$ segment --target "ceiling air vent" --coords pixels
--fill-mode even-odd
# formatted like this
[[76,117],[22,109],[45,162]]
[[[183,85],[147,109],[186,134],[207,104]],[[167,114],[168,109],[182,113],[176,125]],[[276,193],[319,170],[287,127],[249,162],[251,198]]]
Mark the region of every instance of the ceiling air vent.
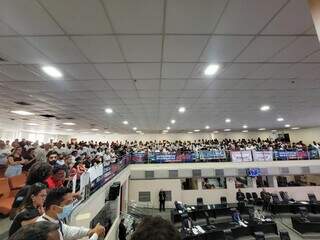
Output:
[[33,104],[31,104],[26,102],[20,101],[16,101],[18,102],[14,102],[15,104],[25,106],[29,106]]
[[43,114],[39,116],[41,116],[47,118],[55,118],[56,116],[55,115],[47,114]]

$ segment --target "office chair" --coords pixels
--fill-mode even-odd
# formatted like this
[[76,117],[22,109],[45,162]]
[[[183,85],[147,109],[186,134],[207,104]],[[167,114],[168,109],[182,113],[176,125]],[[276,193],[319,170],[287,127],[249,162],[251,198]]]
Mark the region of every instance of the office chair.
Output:
[[309,193],[308,196],[310,203],[314,204],[318,203],[318,201],[314,193]]
[[227,198],[225,196],[221,196],[223,197],[220,197],[220,201],[222,205],[227,205]]
[[290,237],[288,232],[286,231],[279,231],[280,235],[279,233],[280,237],[280,239],[283,240],[290,240]]
[[252,196],[254,200],[255,204],[256,205],[261,206],[263,202],[261,198],[259,198],[257,193],[256,192],[252,192]]
[[281,202],[278,195],[276,193],[272,193],[271,195],[273,203],[276,204],[280,204]]
[[198,199],[197,197],[197,205],[198,209],[203,209],[204,205],[203,202],[203,198],[199,197]]

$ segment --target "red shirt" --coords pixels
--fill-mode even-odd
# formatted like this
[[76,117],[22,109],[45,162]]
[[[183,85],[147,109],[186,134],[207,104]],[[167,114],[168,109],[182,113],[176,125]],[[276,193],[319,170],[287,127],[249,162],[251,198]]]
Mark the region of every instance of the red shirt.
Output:
[[65,183],[61,180],[57,180],[55,179],[51,176],[49,177],[45,180],[45,182],[48,186],[49,189],[56,188],[58,188],[63,187],[63,183]]

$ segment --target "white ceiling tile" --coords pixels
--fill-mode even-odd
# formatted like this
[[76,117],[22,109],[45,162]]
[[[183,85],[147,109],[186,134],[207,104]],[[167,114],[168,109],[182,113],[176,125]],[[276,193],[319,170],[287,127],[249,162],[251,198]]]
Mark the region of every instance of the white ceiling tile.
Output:
[[0,52],[8,56],[14,60],[22,63],[29,64],[42,64],[47,63],[49,62],[46,56],[45,56],[39,51],[35,49],[22,38],[14,37],[1,37],[0,40]]
[[287,62],[296,61],[300,60],[313,52],[320,49],[319,44],[317,37],[303,36],[301,37],[300,37],[286,48],[283,50],[273,58],[272,57],[271,61],[276,62]]
[[2,0],[1,3],[0,14],[0,18],[5,22],[18,33],[27,35],[40,34],[46,35],[53,34],[61,34],[63,33],[59,27],[51,18],[36,0]]
[[185,86],[187,82],[187,80],[178,79],[180,80],[174,79],[170,79],[172,80],[162,80],[161,83],[161,89],[164,90],[180,90],[184,89]]
[[195,36],[188,35],[190,36],[166,36],[165,40],[164,49],[164,60],[167,61],[184,61],[186,62],[197,61],[200,56],[201,52],[204,48],[206,43],[207,43],[208,37],[206,36]]
[[155,104],[159,103],[159,98],[152,97],[154,98],[141,98],[141,102],[144,104],[149,104],[147,105],[151,104]]
[[138,0],[134,1],[130,0],[103,0],[107,8],[113,26],[117,34],[118,33],[161,33],[163,17],[164,0]]
[[271,77],[278,73],[282,73],[287,71],[287,69],[292,65],[290,64],[263,64],[262,66],[258,68],[246,77],[249,79],[266,79]]
[[181,93],[180,97],[185,98],[194,98],[201,97],[199,96],[203,93],[202,92],[201,90],[185,90]]
[[59,24],[67,33],[72,34],[97,34],[110,33],[111,31],[110,24],[107,19],[102,6],[98,0],[57,0],[53,1],[49,0],[41,0],[41,1],[48,11],[53,15],[55,19]]
[[45,81],[39,76],[29,71],[29,70],[22,66],[16,65],[0,65],[0,72],[8,76],[14,80],[19,81]]
[[228,5],[219,23],[215,32],[221,34],[255,34],[259,32],[262,28],[271,18],[283,5],[287,0],[270,0],[266,1],[246,0],[231,0]]
[[135,90],[117,90],[116,93],[122,98],[138,98],[139,96],[138,97],[138,92]]
[[159,91],[149,90],[139,90],[138,92],[140,97],[142,98],[147,97],[145,98],[154,97],[159,97],[160,95]]
[[126,64],[114,63],[116,64],[95,64],[95,66],[99,72],[103,75],[104,78],[109,79],[129,79],[131,78]]
[[304,58],[303,62],[320,62],[320,51],[318,51],[314,53],[309,56],[305,59]]
[[94,79],[100,79],[101,77],[93,65],[89,64],[61,64],[59,65],[58,65],[61,70],[71,75],[73,78],[81,80]]
[[166,33],[201,34],[211,33],[218,20],[221,13],[227,1],[225,0],[202,0],[200,5],[198,1],[191,0],[171,0],[167,2],[166,23]]
[[233,60],[249,42],[253,37],[251,36],[212,36],[209,42],[200,59],[201,61],[220,62],[229,62]]
[[181,90],[161,90],[160,93],[160,97],[162,98],[167,98],[165,97],[173,98],[171,97],[175,98],[180,96],[182,92]]
[[193,68],[196,65],[193,63],[163,63],[162,68],[162,78],[166,78],[170,79],[175,78],[188,78],[191,73]]
[[135,84],[137,89],[140,90],[157,90],[159,89],[160,81],[161,80],[136,80]]
[[310,79],[310,78],[313,79],[319,78],[320,68],[320,64],[309,64],[300,63],[292,65],[285,71],[279,72],[273,76],[276,78],[291,78]]
[[234,63],[236,64],[233,64],[224,71],[219,74],[219,78],[231,78],[229,79],[238,78],[243,78],[245,77],[257,69],[260,65],[261,64],[240,64]]
[[160,104],[177,104],[179,102],[179,98],[160,98]]
[[57,36],[58,37],[30,37],[26,39],[35,47],[35,48],[40,50],[43,53],[55,62],[65,63],[82,62],[87,62],[85,58],[69,38]]
[[209,89],[225,90],[229,89],[233,89],[235,85],[237,85],[240,80],[239,79],[235,80],[221,80],[215,79],[209,87]]
[[159,62],[161,58],[161,46],[162,38],[159,34],[159,36],[144,36],[138,35],[140,36],[121,36],[120,35],[119,40],[121,44],[124,55],[127,61],[132,62],[137,61],[135,62],[157,61]]
[[129,63],[128,66],[134,79],[151,79],[160,78],[160,63]]
[[107,80],[111,87],[116,90],[135,90],[135,88],[134,84],[132,80],[123,80],[117,79],[119,80]]
[[[295,0],[291,0],[287,5],[268,25],[261,34],[302,34],[306,30],[312,26],[313,26],[313,21],[310,12],[309,6],[307,1]],[[299,21],[297,21],[297,16],[299,17]]]
[[17,33],[5,23],[1,21],[0,22],[0,36],[12,35],[16,35]]
[[201,79],[197,80],[191,79],[192,80],[188,80],[186,85],[185,88],[186,89],[191,90],[195,90],[206,89],[212,81],[212,79]]
[[273,56],[275,54],[280,50],[285,47],[289,44],[294,41],[295,37],[282,37],[264,36],[260,36],[262,37],[257,37],[245,50],[236,60],[236,62],[262,62]]
[[123,62],[123,60],[120,49],[116,41],[114,36],[77,36],[79,37],[75,37],[71,38],[75,41],[76,44],[87,57],[90,61],[95,62]]
[[65,88],[70,91],[89,90],[95,91],[102,90],[111,90],[111,89],[107,82],[103,80],[81,80],[77,81],[65,81],[64,84]]

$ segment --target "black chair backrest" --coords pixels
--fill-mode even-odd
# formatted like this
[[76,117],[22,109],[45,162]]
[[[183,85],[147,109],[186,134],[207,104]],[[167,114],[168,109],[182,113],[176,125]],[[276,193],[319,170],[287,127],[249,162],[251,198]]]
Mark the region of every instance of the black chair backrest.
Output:
[[197,205],[203,205],[203,198],[199,197],[198,199],[197,197]]
[[220,199],[221,204],[227,204],[227,198],[224,196],[223,195]]
[[286,231],[282,231],[278,232],[280,233],[280,239],[283,240],[290,240],[290,237],[288,232]]
[[272,193],[271,195],[272,197],[273,203],[277,203],[275,204],[280,203],[280,201],[279,197],[276,193]]
[[280,196],[284,202],[288,202],[289,200],[288,194],[286,192],[282,191],[279,192]]
[[258,196],[256,192],[252,192],[252,195],[253,199],[256,199],[254,200],[258,199]]
[[252,197],[251,193],[247,192],[245,194],[247,199],[249,200],[253,198]]
[[317,203],[318,201],[314,193],[309,193],[308,196],[310,202],[313,203]]

